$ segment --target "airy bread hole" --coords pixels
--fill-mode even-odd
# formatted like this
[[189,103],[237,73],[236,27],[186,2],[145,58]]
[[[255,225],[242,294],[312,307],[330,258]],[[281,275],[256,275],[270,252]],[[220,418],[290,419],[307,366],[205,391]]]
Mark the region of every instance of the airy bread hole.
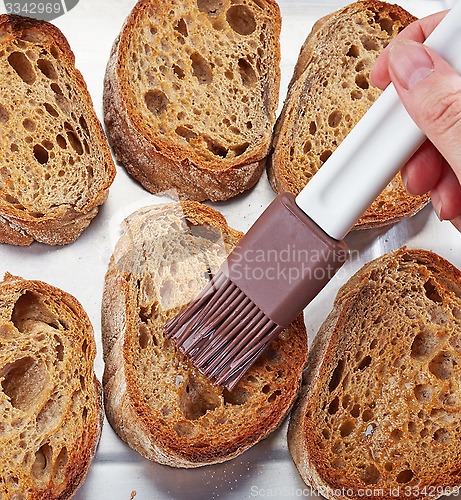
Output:
[[58,145],[61,149],[66,149],[67,147],[67,143],[65,138],[60,134],[59,133],[56,137],[56,141]]
[[85,134],[89,137],[90,135],[90,133],[88,125],[83,115],[79,117],[79,123]]
[[371,356],[367,355],[361,360],[357,367],[361,371],[368,367],[371,363],[372,359]]
[[33,151],[34,156],[39,163],[41,164],[45,164],[48,162],[49,156],[48,152],[45,148],[38,144],[34,146]]
[[320,159],[322,163],[325,163],[331,155],[332,153],[333,152],[329,150],[324,150],[320,156]]
[[56,358],[57,362],[62,362],[64,358],[64,346],[62,342],[62,341],[58,335],[54,335],[55,344]]
[[59,323],[53,314],[49,311],[44,303],[40,299],[39,295],[30,291],[26,291],[17,301],[13,309],[11,320],[16,328],[22,333],[27,333],[25,330],[25,322],[29,319],[42,322],[54,328],[58,328]]
[[352,420],[347,420],[341,424],[340,429],[339,427],[341,437],[346,437],[350,435],[354,430],[355,426],[355,422]]
[[184,421],[183,422],[179,422],[174,425],[174,429],[176,433],[179,437],[188,438],[192,438],[196,435],[197,431],[195,425],[190,422]]
[[360,91],[356,89],[355,89],[353,90],[352,90],[350,95],[352,100],[359,100],[363,97],[363,93]]
[[383,31],[384,31],[390,36],[394,35],[393,34],[394,28],[394,23],[392,19],[386,18],[382,18],[380,19],[379,19],[378,23]]
[[247,142],[244,143],[236,146],[234,146],[231,148],[235,155],[235,156],[239,156],[243,154],[248,148],[250,144]]
[[403,437],[403,432],[399,429],[393,429],[390,435],[391,439],[396,442],[400,441]]
[[177,31],[186,38],[188,35],[187,25],[184,19],[182,17],[178,22],[174,28]]
[[139,330],[138,341],[141,348],[141,349],[145,349],[149,344],[150,333],[148,328],[145,323],[141,323],[139,326]]
[[6,365],[0,370],[1,387],[6,396],[8,397],[12,406],[26,412],[30,410],[49,381],[49,375],[43,363],[30,357],[24,357]]
[[440,353],[430,361],[429,366],[429,371],[439,379],[444,380],[448,379],[454,376],[454,371],[457,364],[450,352],[445,351]]
[[448,392],[443,392],[439,395],[438,400],[443,406],[449,409],[459,408],[461,404],[461,400],[459,395],[454,392],[446,391]]
[[197,52],[190,55],[192,66],[193,74],[198,80],[200,84],[208,84],[212,82],[213,76],[212,70],[210,65],[206,59],[201,55]]
[[40,59],[37,61],[37,65],[40,71],[49,79],[55,80],[58,76],[54,66],[49,60],[45,59]]
[[199,136],[192,130],[184,126],[179,126],[175,129],[175,133],[181,137],[183,137],[188,142],[193,139],[195,139]]
[[225,1],[223,0],[197,0],[197,4],[199,11],[211,16],[216,16],[222,13],[223,9],[224,11]]
[[433,281],[430,278],[424,285],[425,293],[426,295],[429,299],[430,300],[434,302],[439,303],[443,302],[443,301],[442,297],[438,294],[437,288]]
[[64,446],[60,451],[53,465],[53,469],[52,474],[54,483],[58,483],[62,481],[65,477],[65,469],[69,459],[68,454],[67,448]]
[[40,411],[36,418],[36,427],[38,433],[42,433],[54,427],[59,420],[62,416],[62,407],[64,406],[65,400],[63,396],[54,394],[50,398],[45,404]]
[[407,469],[402,471],[397,475],[396,480],[399,484],[405,484],[412,480],[413,476],[414,478],[414,474],[411,469]]
[[279,397],[282,393],[281,390],[276,390],[269,396],[270,397],[266,400],[270,403],[274,402],[278,396]]
[[328,119],[328,123],[330,127],[335,128],[340,124],[342,118],[342,114],[339,110],[335,110],[329,115]]
[[378,42],[373,38],[366,35],[365,35],[361,37],[361,42],[363,46],[366,51],[379,51],[380,49]]
[[438,350],[440,342],[431,332],[426,331],[418,334],[415,338],[412,344],[411,349],[411,357],[420,361],[423,361],[428,359]]
[[363,471],[361,475],[361,478],[365,484],[374,484],[378,483],[381,478],[380,472],[379,471],[376,467],[376,466],[372,464],[368,464]]
[[193,374],[189,374],[188,378],[183,383],[180,391],[178,395],[178,405],[185,418],[189,420],[196,420],[205,415],[209,411],[216,409],[220,404],[220,400],[217,393],[212,386],[208,384],[205,380],[195,376]]
[[337,365],[332,374],[329,384],[329,392],[331,393],[337,388],[341,381],[343,374],[345,366],[345,363],[343,359],[339,360],[341,361],[338,361]]
[[255,71],[250,63],[246,59],[240,58],[238,62],[238,66],[240,75],[242,80],[242,83],[245,87],[250,88],[254,86],[259,79]]
[[78,136],[71,125],[67,122],[65,122],[64,127],[66,131],[67,137],[67,138],[72,148],[78,155],[82,155],[84,151],[82,144]]
[[334,415],[338,411],[339,407],[339,398],[336,396],[331,402],[328,407],[328,412],[330,415]]
[[144,94],[144,100],[146,105],[149,110],[153,115],[158,116],[164,112],[168,108],[169,101],[165,93],[160,90],[150,90]]
[[435,432],[433,436],[434,441],[435,441],[440,444],[445,444],[449,442],[450,438],[450,433],[447,429],[443,428],[438,428]]
[[372,410],[370,409],[365,409],[362,414],[362,419],[364,422],[368,422],[372,420],[374,418],[374,414]]
[[357,86],[364,90],[366,90],[369,88],[369,84],[368,80],[366,76],[362,74],[358,74],[357,76],[356,74],[355,82]]
[[430,402],[432,398],[432,388],[430,385],[426,384],[420,384],[414,387],[414,393],[417,401],[424,404]]
[[58,117],[59,115],[58,111],[50,104],[48,103],[44,103],[44,106],[46,110],[50,115],[54,117]]
[[185,75],[185,73],[183,69],[177,65],[173,65],[173,71],[176,76],[180,79],[183,79]]
[[52,83],[50,86],[50,87],[54,93],[58,96],[63,96],[63,93],[61,87],[56,83]]
[[231,391],[224,389],[223,392],[224,403],[234,405],[241,405],[247,402],[251,394],[248,390],[240,387],[237,387]]
[[0,124],[4,124],[9,120],[9,116],[10,116],[8,111],[4,106],[0,104]]
[[51,447],[48,443],[44,443],[35,454],[35,460],[32,466],[31,473],[33,480],[37,482],[41,482],[48,481],[50,469],[52,464],[53,451]]
[[20,52],[13,52],[8,56],[8,61],[11,66],[25,83],[30,85],[34,83],[36,79],[36,75],[31,63],[24,53]]
[[34,132],[36,128],[36,126],[35,122],[31,119],[28,118],[23,121],[23,126],[26,131],[30,132]]
[[229,8],[226,13],[226,18],[229,25],[236,33],[243,35],[250,35],[255,31],[256,27],[256,23],[254,15],[248,7],[244,5],[234,5]]
[[315,134],[317,130],[317,126],[315,122],[316,121],[311,121],[309,125],[309,131],[310,135],[315,135]]
[[207,136],[203,137],[207,145],[208,150],[216,156],[221,156],[219,157],[225,158],[227,155],[228,151],[229,150],[220,144],[220,143],[213,139]]
[[356,45],[352,44],[349,49],[346,55],[350,57],[352,57],[356,58],[360,55],[360,51],[358,47]]

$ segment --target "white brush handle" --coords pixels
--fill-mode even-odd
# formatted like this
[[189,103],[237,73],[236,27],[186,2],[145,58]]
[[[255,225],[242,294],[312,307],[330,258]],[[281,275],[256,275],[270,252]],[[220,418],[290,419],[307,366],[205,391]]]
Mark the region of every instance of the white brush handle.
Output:
[[[423,142],[426,137],[409,116],[399,98],[392,83],[384,91],[320,169],[296,198],[297,205],[331,237],[341,240]],[[461,74],[461,0],[457,2],[424,43],[436,51]]]

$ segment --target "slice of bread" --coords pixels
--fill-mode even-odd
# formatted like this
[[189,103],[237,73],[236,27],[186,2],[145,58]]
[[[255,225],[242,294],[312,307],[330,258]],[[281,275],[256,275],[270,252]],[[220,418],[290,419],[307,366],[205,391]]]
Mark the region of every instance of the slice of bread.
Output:
[[333,309],[316,336],[310,353],[301,395],[290,421],[288,436],[289,448],[295,463],[304,481],[328,499],[353,499],[373,496],[386,499],[397,498],[437,498],[461,487],[461,468],[459,454],[461,435],[461,272],[441,257],[429,251],[402,249],[385,255],[366,265],[339,291]]
[[[328,158],[379,95],[381,91],[370,84],[369,73],[381,51],[391,39],[415,18],[398,5],[372,0],[365,0],[351,4],[319,20],[315,25],[302,47],[286,99],[274,133],[273,150],[268,171],[270,183],[276,192],[286,191],[298,194]],[[413,197],[407,195],[399,173],[356,224],[354,229],[363,229],[382,226],[412,215],[419,211],[429,200],[428,195]],[[377,155],[386,154],[386,148],[392,148],[392,144],[383,144],[383,151],[376,151]]]
[[0,497],[6,499],[44,498],[61,500],[70,498],[83,481],[95,452],[102,426],[103,409],[100,383],[96,379],[93,368],[96,351],[93,329],[85,312],[74,297],[43,282],[26,280],[7,274],[0,284],[0,402],[2,418],[0,424]]
[[93,107],[92,101],[82,76],[75,66],[74,56],[64,35],[55,27],[47,22],[11,15],[0,15],[0,79],[2,86],[0,99],[0,242],[18,245],[30,245],[34,240],[53,245],[62,245],[74,241],[89,224],[108,195],[108,189],[115,175],[115,167],[107,141]]
[[121,238],[117,244],[106,276],[102,312],[103,351],[105,363],[103,382],[106,414],[115,431],[134,449],[151,460],[177,467],[193,467],[222,462],[238,455],[262,439],[279,426],[296,399],[307,354],[307,337],[302,315],[273,342],[231,392],[211,384],[163,334],[164,325],[200,292],[242,235],[229,227],[220,213],[198,202],[185,201],[140,209],[127,219]]
[[107,68],[104,91],[105,122],[109,137],[118,159],[123,163],[129,173],[152,193],[176,189],[178,198],[202,201],[227,199],[252,187],[261,175],[269,152],[278,101],[280,78],[280,40],[281,18],[277,3],[273,0],[242,0],[237,3],[230,0],[172,0],[166,1],[140,0],[129,15],[114,45]]

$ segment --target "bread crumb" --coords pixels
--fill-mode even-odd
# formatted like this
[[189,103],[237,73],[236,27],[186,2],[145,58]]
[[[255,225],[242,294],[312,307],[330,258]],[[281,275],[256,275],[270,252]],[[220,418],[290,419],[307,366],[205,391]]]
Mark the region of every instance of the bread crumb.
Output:
[[134,500],[133,499],[137,494],[136,490],[133,490],[130,495],[130,500]]

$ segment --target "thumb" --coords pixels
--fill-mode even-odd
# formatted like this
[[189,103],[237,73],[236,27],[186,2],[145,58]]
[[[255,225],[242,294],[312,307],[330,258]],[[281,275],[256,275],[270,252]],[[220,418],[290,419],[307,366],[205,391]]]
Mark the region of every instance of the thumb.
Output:
[[392,46],[389,53],[389,73],[396,89],[408,113],[446,160],[461,183],[461,76],[443,59],[436,53],[420,43],[408,40],[401,40]]

